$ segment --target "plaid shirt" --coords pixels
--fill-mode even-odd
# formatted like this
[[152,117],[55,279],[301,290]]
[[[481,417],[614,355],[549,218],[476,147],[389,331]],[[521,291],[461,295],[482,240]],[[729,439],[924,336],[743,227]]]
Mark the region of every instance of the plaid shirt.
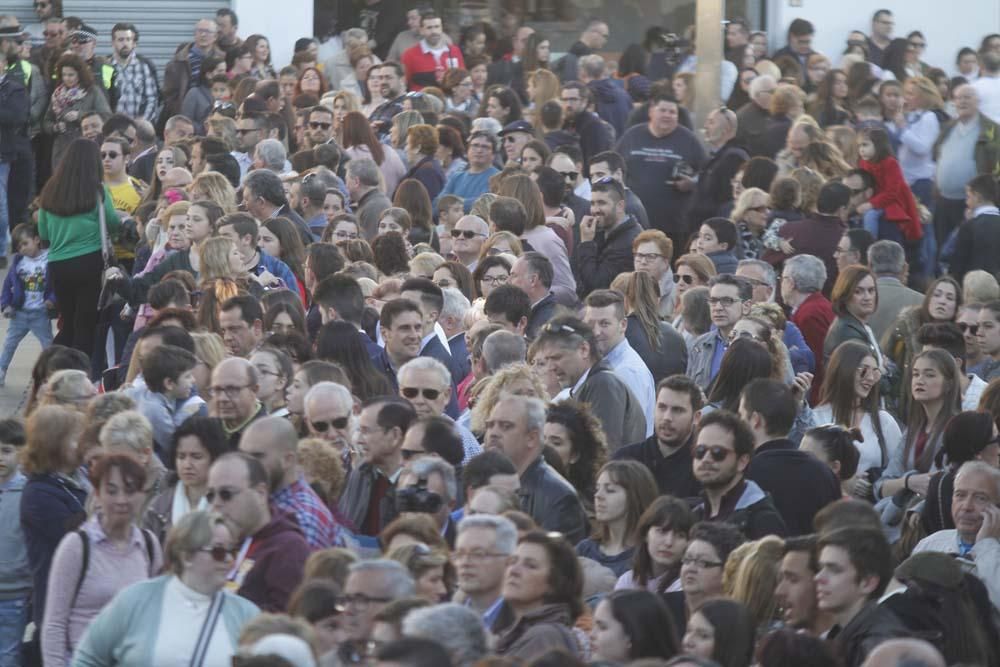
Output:
[[340,527],[334,519],[329,509],[306,482],[301,475],[294,483],[272,495],[271,501],[275,507],[293,517],[297,522],[305,537],[307,542],[312,549],[322,549],[335,546],[344,546]]
[[124,66],[113,58],[108,61],[113,64],[117,74],[117,79],[120,95],[116,112],[125,114],[134,118],[143,118],[151,122],[155,122],[160,106],[160,92],[155,70],[151,64],[139,58],[137,54],[133,52]]

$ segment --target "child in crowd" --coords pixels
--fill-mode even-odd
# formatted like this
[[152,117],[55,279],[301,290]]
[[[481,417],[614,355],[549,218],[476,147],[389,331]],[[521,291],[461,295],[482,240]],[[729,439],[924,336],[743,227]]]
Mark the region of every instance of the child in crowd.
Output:
[[464,199],[455,195],[442,195],[437,202],[438,210],[438,223],[437,233],[440,244],[440,253],[446,257],[451,251],[451,231],[464,214]]
[[27,479],[18,467],[19,454],[26,442],[24,426],[18,419],[0,419],[0,561],[3,565],[0,569],[0,617],[3,621],[0,625],[0,664],[7,664],[6,659],[15,655],[14,664],[20,664],[17,660],[24,631],[28,618],[28,605],[32,588],[32,582],[25,539],[20,524],[20,511],[22,492]]
[[693,251],[704,255],[712,261],[718,273],[735,273],[738,262],[735,252],[738,240],[738,232],[735,224],[727,218],[716,217],[704,220],[691,245]]
[[218,106],[224,103],[231,101],[232,95],[229,85],[229,80],[227,76],[223,74],[212,76],[211,83],[211,94],[213,101],[213,106]]
[[152,426],[155,451],[163,462],[173,462],[173,452],[168,451],[175,429],[189,417],[206,412],[205,401],[194,393],[195,383],[194,370],[198,362],[194,354],[177,346],[163,345],[155,348],[141,359],[142,376],[146,384],[145,389],[130,394],[137,404],[137,410],[149,420]]
[[898,161],[893,155],[888,133],[882,129],[870,128],[860,132],[858,138],[859,168],[869,172],[876,182],[875,193],[869,201],[858,206],[858,213],[863,216],[863,227],[879,240],[886,239],[898,242],[919,240],[922,236],[922,228],[914,197],[905,179]]
[[42,249],[38,229],[33,224],[23,223],[15,227],[12,232],[12,243],[17,251],[10,269],[4,281],[0,295],[0,308],[4,317],[11,319],[0,360],[0,386],[4,386],[6,373],[18,346],[29,331],[35,335],[43,349],[51,345],[53,340],[49,311],[55,307],[55,297],[48,271],[48,251]]

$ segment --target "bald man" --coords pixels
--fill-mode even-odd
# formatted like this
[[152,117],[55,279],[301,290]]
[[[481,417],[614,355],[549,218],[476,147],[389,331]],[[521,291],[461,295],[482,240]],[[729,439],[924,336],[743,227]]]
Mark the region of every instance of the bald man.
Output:
[[471,271],[475,269],[482,246],[489,234],[489,226],[486,221],[476,215],[466,215],[459,219],[452,231],[452,254]]
[[736,174],[750,158],[746,149],[737,143],[738,123],[736,113],[723,107],[713,111],[707,116],[704,126],[705,140],[711,156],[694,181],[683,177],[679,181],[688,183],[679,183],[677,187],[693,189],[695,193],[688,214],[688,219],[692,229],[698,229],[704,219],[716,216],[721,206],[732,201],[732,181]]
[[349,448],[350,438],[350,419],[353,408],[353,398],[348,390],[342,385],[332,382],[320,382],[310,388],[304,399],[304,410],[306,422],[310,433],[313,437],[324,440],[332,444],[342,453]]
[[303,533],[311,549],[315,550],[342,545],[340,530],[329,509],[305,480],[299,469],[297,450],[298,439],[294,428],[287,419],[280,417],[264,417],[252,423],[243,433],[239,447],[241,451],[260,461],[267,472],[271,505],[295,519]]
[[928,642],[920,639],[908,638],[890,640],[882,643],[869,654],[862,667],[925,667],[946,667],[946,663],[940,652]]
[[213,371],[211,378],[209,415],[222,419],[223,427],[229,439],[230,449],[237,449],[243,431],[255,420],[267,415],[263,405],[256,397],[259,386],[259,380],[257,370],[248,360],[237,357],[228,357],[218,364]]

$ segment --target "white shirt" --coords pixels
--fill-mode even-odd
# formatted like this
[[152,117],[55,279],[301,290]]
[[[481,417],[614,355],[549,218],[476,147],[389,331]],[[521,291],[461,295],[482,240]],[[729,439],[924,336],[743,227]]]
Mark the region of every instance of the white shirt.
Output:
[[[152,656],[152,667],[188,667],[208,612],[212,598],[188,587],[174,576],[167,584],[164,592],[159,630]],[[230,641],[225,625],[225,619],[220,615],[214,628],[212,636],[202,665],[229,665],[236,648]]]
[[[886,452],[886,457],[884,465],[878,439],[869,413],[864,413],[859,426],[864,441],[855,443],[860,455],[857,473],[862,474],[867,470],[874,467],[882,467],[891,461],[894,453],[902,444],[902,433],[898,425],[887,411],[879,411],[879,418],[885,442]],[[816,425],[834,423],[831,404],[824,404],[813,409]]]
[[974,374],[967,374],[970,382],[962,399],[962,411],[976,411],[982,394],[989,384]]
[[1000,77],[996,76],[991,77],[987,76],[982,76],[970,84],[977,91],[979,98],[979,111],[995,123],[1000,123]]

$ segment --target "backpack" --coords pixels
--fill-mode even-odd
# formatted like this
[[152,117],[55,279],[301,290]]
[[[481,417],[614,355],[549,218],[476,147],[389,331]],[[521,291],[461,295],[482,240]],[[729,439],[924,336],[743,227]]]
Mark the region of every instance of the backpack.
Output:
[[[76,584],[70,607],[74,607],[86,575],[89,566],[90,550],[89,537],[84,529],[80,529],[75,532],[80,537],[82,544],[81,567],[80,575]],[[154,576],[153,568],[154,558],[153,536],[147,529],[141,529],[146,549],[149,565],[149,571],[150,577]]]

